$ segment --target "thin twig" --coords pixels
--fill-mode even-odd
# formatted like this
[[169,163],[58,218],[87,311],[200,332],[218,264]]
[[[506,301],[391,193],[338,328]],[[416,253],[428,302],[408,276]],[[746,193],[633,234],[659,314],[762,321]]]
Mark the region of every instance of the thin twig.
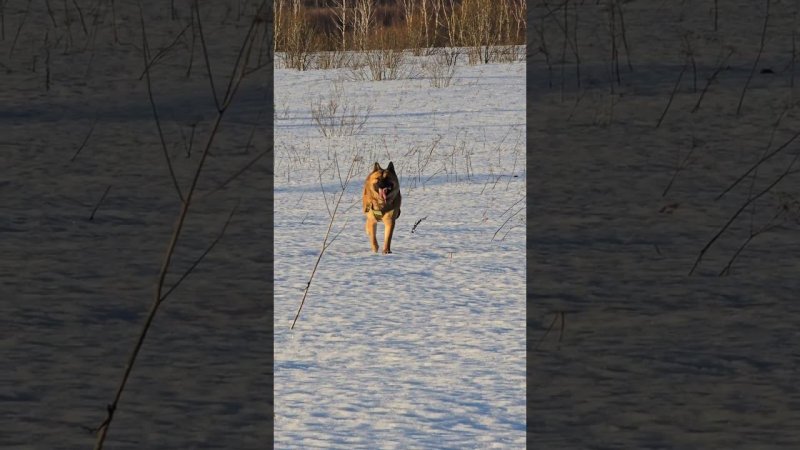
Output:
[[252,146],[256,131],[263,128],[263,124],[260,123],[264,112],[267,107],[268,90],[264,89],[264,94],[262,98],[263,103],[261,108],[260,108],[253,126],[249,135],[248,140],[245,146],[244,152],[249,154],[249,151]]
[[214,84],[213,75],[208,54],[208,51],[201,23],[199,7],[199,1],[195,0],[194,5],[194,10],[201,43],[202,52],[204,57],[212,93],[217,110],[220,110],[220,104]]
[[88,36],[88,31],[83,15],[82,11],[79,5],[76,0],[72,0],[73,4],[78,12],[80,22],[85,35],[86,36]]
[[174,187],[182,203],[186,202],[175,173],[163,133],[157,108],[153,94],[150,72],[151,64],[150,66],[149,50],[143,12],[141,10],[141,0],[140,2],[140,23],[142,31],[142,50],[145,68],[145,75],[148,97],[158,133],[161,146],[171,179]]
[[523,196],[507,208],[499,217],[502,217],[508,212],[515,206],[520,202],[525,200],[526,199],[526,195],[523,195]]
[[180,39],[189,28],[190,28],[191,24],[187,24],[177,35],[170,44],[165,47],[161,48],[158,52],[154,57],[150,59],[147,65],[138,78],[140,81],[145,76],[145,72],[151,68],[169,52],[174,47],[178,44]]
[[659,128],[669,109],[676,93],[680,85],[682,77],[686,70],[688,65],[688,58],[684,63],[684,64],[675,83],[667,104],[658,121],[655,128]]
[[320,163],[318,158],[317,162],[318,166],[318,177],[322,193],[326,208],[331,219],[333,218],[333,215],[331,211],[329,206],[327,197],[325,192],[323,183],[322,179],[322,175],[323,171],[322,171]]
[[568,12],[569,0],[566,0],[564,6],[564,27],[563,25],[564,38],[562,48],[561,58],[562,62],[561,67],[561,84],[560,88],[561,102],[565,101],[564,100],[565,79],[566,63],[566,53],[568,44],[569,28]]
[[322,246],[312,270],[306,286],[298,309],[291,326],[290,329],[293,329],[297,321],[305,301],[315,274],[323,255],[328,247],[328,240],[341,200],[345,194],[346,188],[352,178],[355,165],[358,158],[354,156],[347,174],[345,186],[340,193],[334,207],[327,230],[324,236]]
[[554,316],[552,321],[550,325],[535,347],[535,349],[538,349],[546,337],[547,337],[554,326],[558,318],[557,312]]
[[112,24],[114,39],[114,43],[119,43],[119,39],[118,35],[117,26],[116,13],[115,0],[110,0],[112,19]]
[[538,349],[544,340],[549,334],[552,330],[555,324],[560,317],[561,320],[561,325],[559,334],[558,345],[558,349],[560,349],[561,342],[562,342],[565,329],[565,311],[554,311],[554,316],[552,321],[548,328],[542,337],[534,348]]
[[26,8],[22,18],[16,32],[11,46],[9,52],[9,59],[10,59],[14,51],[19,37],[28,17],[30,9],[31,0],[28,0]]
[[772,222],[782,214],[782,210],[780,208],[777,213],[762,227],[757,231],[750,233],[748,237],[737,250],[730,259],[724,268],[720,272],[718,276],[722,276],[729,275],[732,268],[732,265],[741,253],[752,241],[756,237],[778,226]]
[[194,270],[199,264],[211,251],[223,237],[227,228],[238,208],[239,201],[237,201],[223,225],[223,226],[216,237],[206,249],[190,266],[181,276],[161,297],[160,301],[164,301]]
[[[50,3],[50,0],[45,0],[46,9],[49,16],[53,25],[53,29],[58,28],[58,25],[55,19],[54,13]],[[4,3],[4,0],[0,0],[1,1]]]
[[800,130],[792,135],[789,139],[780,146],[771,152],[764,155],[730,185],[721,193],[716,197],[716,201],[720,199],[729,192],[748,176],[751,173],[757,169],[765,162],[778,154],[785,149],[800,136]]
[[[619,66],[619,53],[616,40],[616,21],[615,17],[616,9],[616,2],[619,0],[609,0],[610,18],[610,33],[612,48],[611,60],[612,74],[616,74],[616,80],[618,85],[621,85],[621,82]],[[613,81],[612,83],[612,95],[613,93]]]
[[[792,106],[787,104],[778,117],[773,126],[767,145],[762,153],[761,158],[765,156],[773,144],[775,135],[780,124],[784,116]],[[752,174],[750,185],[748,189],[748,197],[752,196],[759,170],[755,169]],[[751,215],[750,230],[753,231],[753,223],[755,219],[756,211],[756,203],[754,202],[751,209]]]
[[45,49],[45,86],[47,92],[50,88],[51,77],[50,58],[49,33],[49,29],[45,34],[44,51]]
[[86,145],[89,139],[92,135],[98,120],[97,116],[91,126],[89,131],[80,145],[72,157],[71,156],[70,162],[74,161]]
[[188,142],[187,142],[185,134],[182,127],[178,127],[182,139],[184,144],[184,148],[186,151],[186,158],[191,158],[191,152],[193,144],[193,141],[197,123],[192,123],[188,125],[191,129],[191,133]]
[[[165,297],[162,293],[173,255],[191,205],[193,196],[196,190],[201,173],[223,117],[227,108],[221,108],[218,113],[206,142],[185,200],[181,204],[181,209],[175,223],[171,237],[166,249],[155,288],[153,301],[136,343],[133,348],[113,401],[107,408],[107,417],[99,427],[95,450],[101,450],[105,441],[109,427],[139,352],[142,346],[160,305]],[[140,0],[139,5],[140,20],[144,37],[143,6]],[[265,6],[266,0],[259,6],[259,12]],[[231,98],[236,92],[236,88],[230,92]],[[146,45],[143,49],[146,57]],[[149,70],[146,78],[149,80]]]
[[701,250],[688,274],[692,275],[707,251],[731,225],[746,208],[755,201],[767,193],[789,175],[793,173],[792,168],[800,155],[800,151],[798,151],[784,172],[771,183],[757,194],[748,198],[746,202],[735,212],[723,226],[708,242]]
[[762,54],[764,48],[769,16],[770,0],[766,0],[766,9],[760,43],[759,49],[749,75],[743,88],[736,111],[736,116],[740,115],[743,102],[747,89],[753,77]]
[[192,36],[191,45],[189,51],[189,60],[185,77],[189,78],[191,74],[191,70],[193,65],[194,53],[196,38],[194,12],[194,2],[190,6],[190,23],[192,31]]
[[[336,234],[329,240],[325,246],[325,250],[326,249],[332,245],[333,243],[346,228],[347,228],[347,224],[349,223],[349,219],[348,218]],[[355,204],[357,201],[353,203]]]
[[[228,102],[232,101],[231,92],[237,90],[241,82],[244,78],[247,72],[246,71],[254,43],[254,30],[258,23],[257,21],[253,20],[250,25],[247,34],[250,38],[244,40],[238,52],[236,61],[229,79],[224,98]],[[238,70],[240,73],[237,78],[236,74]],[[244,62],[240,64],[243,58]],[[225,103],[223,107],[227,106]]]
[[677,165],[672,177],[662,193],[662,197],[665,197],[670,189],[681,170],[683,170],[688,164],[690,158],[694,150],[695,146],[693,144],[683,161],[679,161],[678,165]]
[[[578,9],[578,5],[574,3],[573,8],[573,17],[574,25],[572,29],[573,33],[573,41],[571,46],[575,57],[576,73],[576,84],[579,91],[581,87],[581,60],[579,51],[578,38],[578,28],[579,22]],[[568,8],[568,5],[565,5],[565,8]]]
[[716,79],[719,73],[722,71],[731,55],[735,52],[732,48],[724,59],[720,63],[712,74],[708,79],[699,97],[697,102],[691,111],[692,114],[699,110],[702,101],[707,92],[711,85]]
[[493,241],[496,236],[510,220],[527,207],[525,205],[518,210],[507,218],[503,223],[495,232],[491,240]]
[[626,56],[626,59],[628,67],[631,72],[633,71],[633,67],[631,61],[629,48],[627,39],[625,23],[623,10],[621,5],[619,2],[615,2],[619,15],[621,30],[621,36]]
[[258,155],[216,187],[200,196],[199,199],[204,199],[219,191],[236,179],[244,173],[264,156],[269,153],[270,153],[272,149],[268,148],[258,154]]
[[792,46],[791,68],[790,75],[790,88],[792,88],[792,94],[793,92],[795,76],[796,56],[797,53],[796,48],[796,31],[793,27],[791,36]]
[[714,0],[714,31],[717,32],[718,30],[718,14],[719,10],[718,5],[718,0]]
[[112,185],[108,185],[101,197],[92,211],[88,219],[88,220],[92,221],[94,217],[96,212],[106,197]]

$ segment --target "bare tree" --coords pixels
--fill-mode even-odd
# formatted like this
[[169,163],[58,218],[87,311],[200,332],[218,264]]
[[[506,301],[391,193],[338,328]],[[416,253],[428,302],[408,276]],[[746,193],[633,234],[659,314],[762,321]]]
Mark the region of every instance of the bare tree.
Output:
[[333,0],[333,13],[337,20],[336,26],[341,38],[341,50],[345,50],[347,46],[346,44],[348,25],[348,0]]
[[354,21],[354,31],[359,51],[367,48],[369,34],[374,20],[374,0],[355,0]]

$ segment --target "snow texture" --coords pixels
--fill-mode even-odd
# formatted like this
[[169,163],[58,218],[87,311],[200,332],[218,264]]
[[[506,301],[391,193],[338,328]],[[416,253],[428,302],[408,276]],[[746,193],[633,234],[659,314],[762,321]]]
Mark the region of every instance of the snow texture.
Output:
[[[628,2],[569,2],[569,29],[579,44],[581,82],[578,86],[576,57],[569,46],[563,47],[563,8],[553,14],[539,2],[532,7],[528,23],[543,31],[551,50],[551,72],[537,33],[529,34],[528,113],[530,207],[536,219],[528,222],[530,348],[528,431],[533,449],[753,449],[800,448],[796,424],[800,419],[796,380],[800,360],[796,346],[800,314],[797,301],[799,239],[796,205],[783,209],[782,194],[798,198],[796,174],[787,178],[745,211],[706,253],[692,276],[688,274],[701,250],[749,198],[769,186],[797,157],[796,141],[723,197],[717,197],[765,153],[786,144],[798,130],[797,85],[793,85],[792,40],[799,4],[771,1],[765,48],[755,68],[767,2],[671,2],[640,0]],[[620,82],[612,71],[609,7],[614,3],[623,10],[629,54],[622,41],[619,9],[615,16]],[[735,260],[731,259],[753,231],[771,223],[777,226],[751,240]],[[739,115],[736,110],[748,79],[754,69]],[[707,81],[720,69],[695,111]],[[714,7],[719,4],[718,30],[714,30]],[[559,312],[566,316],[562,342]],[[554,319],[558,319],[549,335],[542,340]],[[719,278],[729,261],[732,269]]]
[[[423,65],[428,57],[405,56],[406,76],[396,80],[374,81],[358,79],[350,69],[309,71],[275,70],[275,448],[371,449],[376,448],[524,448],[525,430],[525,66],[522,61],[469,66],[461,58],[450,87],[432,88]],[[399,176],[403,201],[390,255],[372,254],[365,232],[361,196],[364,180],[375,161],[386,167],[391,160]],[[325,137],[312,117],[312,109],[332,101],[367,120],[351,135]],[[323,254],[295,329],[289,330],[323,242],[337,198],[344,192],[329,236],[335,238]],[[354,177],[341,191],[354,157]],[[378,240],[382,245],[383,225],[378,225]]]

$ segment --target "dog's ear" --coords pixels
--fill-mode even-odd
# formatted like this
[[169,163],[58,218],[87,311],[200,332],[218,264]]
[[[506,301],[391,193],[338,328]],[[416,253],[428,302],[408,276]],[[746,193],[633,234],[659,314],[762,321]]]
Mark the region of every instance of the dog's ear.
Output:
[[393,162],[390,162],[387,168],[387,170],[394,174],[395,174],[395,170],[393,164]]
[[[372,170],[373,172],[381,170],[383,170],[378,162],[375,162],[375,163]],[[390,164],[391,166],[391,163]]]

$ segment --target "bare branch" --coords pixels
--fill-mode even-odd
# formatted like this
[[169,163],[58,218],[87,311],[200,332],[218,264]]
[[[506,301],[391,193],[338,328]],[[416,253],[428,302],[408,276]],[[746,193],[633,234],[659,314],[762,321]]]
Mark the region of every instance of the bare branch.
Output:
[[155,101],[153,96],[150,72],[149,55],[149,50],[142,6],[140,0],[140,23],[142,31],[142,50],[145,67],[145,74],[148,97],[150,103],[164,156],[173,185],[182,203],[186,203],[174,170],[171,161],[162,129],[160,120]]
[[352,179],[355,166],[358,159],[357,155],[354,155],[346,177],[345,184],[341,191],[335,204],[333,212],[331,216],[327,230],[324,236],[320,252],[313,267],[312,271],[306,286],[298,309],[291,326],[290,329],[293,329],[296,323],[308,294],[312,281],[323,255],[328,247],[328,238],[332,229],[340,203],[345,194],[347,186]]
[[221,109],[220,104],[214,84],[213,75],[208,54],[208,51],[200,17],[199,5],[199,1],[195,0],[194,5],[194,10],[201,43],[202,52],[203,54],[212,93],[215,104],[218,111]]
[[269,148],[259,153],[255,158],[254,158],[239,170],[229,177],[227,179],[212,190],[200,196],[199,199],[204,199],[219,191],[236,179],[244,173],[264,156],[269,153],[273,149]]
[[748,198],[748,199],[729,219],[723,226],[709,241],[701,250],[694,263],[688,275],[692,275],[701,261],[707,251],[731,225],[748,206],[767,193],[789,175],[793,173],[792,168],[800,155],[800,151],[795,154],[795,155],[786,170],[771,183],[757,194]]
[[[95,450],[102,450],[108,431],[109,427],[130,375],[135,362],[160,305],[166,297],[163,293],[165,282],[178,241],[180,237],[202,172],[211,147],[216,137],[222,119],[226,111],[226,107],[218,108],[218,113],[207,139],[185,199],[182,203],[179,215],[176,219],[170,240],[165,251],[154,292],[153,301],[138,338],[127,361],[126,367],[112,403],[108,405],[107,417],[98,428]],[[139,5],[140,19],[145,46],[143,52],[147,62],[147,51],[145,33],[143,7],[140,0]],[[216,243],[216,240],[209,248],[181,278],[179,282],[186,277]],[[148,90],[153,106],[151,90],[149,88],[149,70],[147,70]],[[167,293],[171,292],[180,283],[176,283]],[[201,39],[205,40],[201,31]],[[233,216],[232,212],[228,220]],[[219,235],[217,241],[222,237]],[[227,226],[227,221],[223,231]]]
[[778,154],[790,145],[795,140],[800,136],[800,131],[798,131],[788,140],[780,146],[771,152],[763,156],[738,178],[716,198],[716,201],[720,199],[730,191],[742,181],[751,173],[760,167],[765,162]]
[[211,251],[223,237],[228,226],[236,212],[240,201],[237,201],[223,225],[223,226],[216,237],[206,249],[191,265],[171,287],[161,296],[160,301],[164,301],[194,270],[199,264]]
[[746,91],[753,77],[762,54],[765,44],[765,40],[769,17],[770,4],[770,0],[766,0],[766,9],[760,43],[759,49],[749,75],[743,88],[736,111],[736,116],[740,115]]

